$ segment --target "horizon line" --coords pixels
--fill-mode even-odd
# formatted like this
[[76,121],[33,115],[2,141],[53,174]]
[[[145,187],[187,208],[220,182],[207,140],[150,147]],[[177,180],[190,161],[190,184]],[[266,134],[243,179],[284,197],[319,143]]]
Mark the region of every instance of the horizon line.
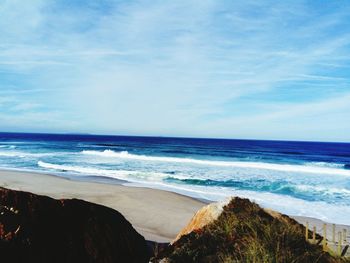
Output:
[[181,139],[188,139],[211,140],[224,140],[257,141],[261,141],[284,142],[292,142],[323,143],[329,143],[346,144],[350,144],[350,142],[340,141],[323,141],[303,140],[299,140],[277,139],[268,139],[246,138],[238,138],[216,137],[194,137],[180,136],[158,135],[139,135],[131,134],[133,135],[117,134],[108,134],[90,133],[64,132],[22,132],[4,131],[0,131],[0,134],[27,134],[50,135],[66,135],[93,136],[97,136],[124,137],[128,137],[151,138],[158,138]]

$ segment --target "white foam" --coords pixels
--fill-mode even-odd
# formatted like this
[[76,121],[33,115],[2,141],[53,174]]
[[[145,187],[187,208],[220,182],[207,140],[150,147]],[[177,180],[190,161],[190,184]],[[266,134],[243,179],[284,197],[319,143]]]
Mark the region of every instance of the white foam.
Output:
[[344,199],[345,198],[350,198],[350,190],[342,187],[340,188],[336,187],[332,187],[322,186],[321,185],[317,186],[313,185],[309,185],[299,184],[300,185],[296,185],[295,188],[300,191],[303,192],[315,193],[319,195],[342,195]]
[[322,167],[337,168],[344,168],[345,165],[344,164],[336,163],[319,162],[308,162],[306,163],[305,164],[305,165],[310,166]]
[[28,154],[19,152],[0,152],[0,156],[7,157],[19,157],[23,158],[27,156],[28,156]]
[[61,171],[66,171],[85,174],[88,175],[104,176],[113,178],[118,179],[127,180],[137,182],[141,182],[141,181],[150,179],[153,180],[160,180],[168,175],[161,173],[154,173],[138,171],[118,170],[112,170],[95,168],[91,167],[75,166],[56,164],[49,163],[41,161],[38,161],[38,166],[43,168],[56,170]]
[[101,175],[114,177],[116,176],[120,176],[124,177],[129,174],[134,173],[131,171],[117,171],[100,169],[88,167],[74,166],[55,164],[49,163],[41,161],[38,161],[38,165],[43,168],[58,170],[68,171],[82,173],[92,175]]
[[35,153],[31,152],[27,152],[15,150],[16,151],[10,150],[6,151],[0,151],[0,158],[1,156],[10,157],[19,157],[23,158],[28,157],[34,158],[47,157],[60,156],[64,156],[72,154],[76,154],[77,153],[65,152],[37,152]]
[[0,151],[0,156],[9,157],[18,157],[22,158],[29,157],[39,157],[50,156],[57,155],[54,153],[32,153],[16,151]]
[[265,193],[250,191],[243,191],[239,190],[235,192],[238,196],[249,198],[253,200],[264,207],[273,209],[286,214],[298,216],[305,216],[317,218],[325,221],[330,222],[350,225],[350,217],[348,216],[350,212],[350,206],[348,206],[337,204],[332,204],[321,201],[308,201],[297,198],[284,195],[280,195],[271,193]]
[[[350,217],[348,216],[350,212],[350,206],[335,204],[331,204],[321,201],[316,202],[303,200],[301,199],[289,196],[264,192],[258,192],[246,190],[234,190],[229,188],[217,187],[211,187],[188,185],[176,185],[159,182],[154,183],[145,183],[139,186],[144,187],[145,186],[152,188],[156,188],[175,192],[196,198],[199,198],[214,201],[220,201],[225,200],[230,196],[236,196],[249,199],[257,203],[263,207],[272,209],[285,214],[296,216],[305,216],[317,218],[329,222],[341,224],[350,225]],[[138,186],[135,184],[129,184],[127,185]]]
[[[137,171],[115,170],[101,169],[90,167],[63,165],[50,163],[39,161],[38,165],[43,168],[59,171],[68,171],[76,173],[81,173],[87,175],[106,176],[131,182],[132,185],[136,185],[173,191],[182,194],[194,197],[215,201],[219,201],[231,196],[238,196],[251,199],[264,207],[274,209],[283,213],[291,215],[308,216],[318,218],[330,222],[345,224],[350,224],[350,219],[348,216],[350,213],[350,206],[333,203],[329,203],[321,201],[309,201],[286,195],[264,192],[259,192],[248,190],[238,190],[226,187],[212,186],[208,187],[204,186],[181,184],[176,184],[162,181],[169,174]],[[301,191],[318,191],[320,195],[323,193],[327,194],[342,193],[340,194],[350,195],[350,190],[343,188],[328,187],[322,186],[296,185],[296,188]]]
[[82,154],[89,155],[112,158],[119,158],[129,160],[149,161],[156,162],[160,162],[183,163],[201,165],[213,166],[230,167],[238,168],[261,169],[279,171],[288,172],[307,173],[322,174],[335,175],[350,176],[350,170],[340,169],[332,167],[311,166],[307,165],[274,164],[274,163],[251,162],[229,161],[223,161],[203,160],[187,158],[171,157],[163,157],[140,155],[131,154],[126,151],[116,152],[111,150],[99,151],[86,150],[81,152]]
[[[299,182],[294,182],[286,183],[288,182],[284,183],[281,187],[285,187],[289,186],[293,188],[294,188],[295,195],[296,194],[303,192],[301,193],[313,194],[325,196],[327,195],[330,196],[336,196],[350,199],[350,190],[343,187],[345,186],[338,184],[331,187],[324,184],[322,185],[311,185],[303,184]],[[184,174],[173,174],[175,175],[170,175],[169,178],[171,178],[181,180],[195,180],[205,182],[206,180],[210,180],[210,178],[201,178],[189,176],[187,176]],[[272,180],[271,184],[275,183]],[[217,181],[217,178],[213,179]]]

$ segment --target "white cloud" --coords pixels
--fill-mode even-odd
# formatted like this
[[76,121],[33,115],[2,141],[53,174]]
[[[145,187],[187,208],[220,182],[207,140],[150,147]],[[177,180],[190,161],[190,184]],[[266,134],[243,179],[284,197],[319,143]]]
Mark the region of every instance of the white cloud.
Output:
[[[286,118],[292,123],[298,119],[306,119],[315,107],[314,101],[319,101],[324,115],[333,113],[344,118],[349,108],[326,102],[325,98],[314,91],[323,87],[333,91],[330,97],[335,97],[349,89],[349,78],[343,71],[348,68],[350,33],[341,29],[347,24],[349,7],[330,11],[327,15],[319,16],[316,10],[305,2],[282,3],[249,1],[230,3],[211,1],[153,1],[111,2],[107,12],[81,8],[79,14],[65,9],[49,8],[52,2],[38,1],[23,5],[16,1],[6,1],[0,12],[0,29],[1,36],[0,57],[0,75],[3,70],[17,74],[23,80],[16,87],[31,85],[30,89],[46,90],[35,94],[41,107],[31,108],[40,114],[43,107],[61,112],[62,126],[76,118],[82,120],[74,128],[80,131],[114,133],[240,137],[270,137],[281,131],[286,138],[293,137],[295,133],[288,131],[276,121]],[[266,99],[263,113],[256,111],[249,112],[250,120],[245,120],[247,113],[230,105],[250,103],[251,109],[255,108],[259,97],[274,94],[283,95],[285,90],[295,90],[304,84],[303,93],[314,94],[314,98],[301,102],[296,97],[286,98],[286,102],[279,102],[276,114],[275,100]],[[305,121],[296,127],[298,136],[310,138],[314,135],[304,130],[310,123]],[[30,105],[28,98],[18,94],[20,100]],[[315,120],[312,125],[323,127],[323,122]],[[276,132],[267,132],[267,126],[273,127]],[[26,23],[14,18],[22,15]],[[255,131],[247,130],[245,124]],[[265,133],[261,135],[259,131],[264,129]],[[324,131],[322,137],[328,138]]]

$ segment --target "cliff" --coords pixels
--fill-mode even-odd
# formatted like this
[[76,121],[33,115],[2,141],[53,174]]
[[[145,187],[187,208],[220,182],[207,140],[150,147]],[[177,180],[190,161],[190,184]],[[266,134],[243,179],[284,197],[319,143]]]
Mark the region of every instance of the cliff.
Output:
[[58,200],[25,192],[9,190],[4,188],[0,188],[0,262],[61,262],[99,262],[103,263],[116,262],[148,262],[149,256],[145,239],[135,231],[131,224],[118,212],[112,209],[77,199],[65,200]]

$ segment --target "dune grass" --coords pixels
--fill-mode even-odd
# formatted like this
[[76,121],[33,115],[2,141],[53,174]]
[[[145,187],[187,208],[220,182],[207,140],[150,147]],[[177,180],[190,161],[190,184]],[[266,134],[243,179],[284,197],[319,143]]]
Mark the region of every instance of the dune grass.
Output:
[[247,199],[235,198],[224,208],[223,213],[212,223],[202,228],[182,237],[171,246],[170,246],[153,262],[159,262],[159,258],[167,258],[169,262],[252,262],[256,263],[281,262],[305,262],[309,263],[318,262],[350,262],[344,259],[334,257],[327,253],[322,251],[322,247],[308,242],[304,239],[305,228],[294,220],[288,217],[283,215],[276,217],[272,216],[256,204],[251,202]]

